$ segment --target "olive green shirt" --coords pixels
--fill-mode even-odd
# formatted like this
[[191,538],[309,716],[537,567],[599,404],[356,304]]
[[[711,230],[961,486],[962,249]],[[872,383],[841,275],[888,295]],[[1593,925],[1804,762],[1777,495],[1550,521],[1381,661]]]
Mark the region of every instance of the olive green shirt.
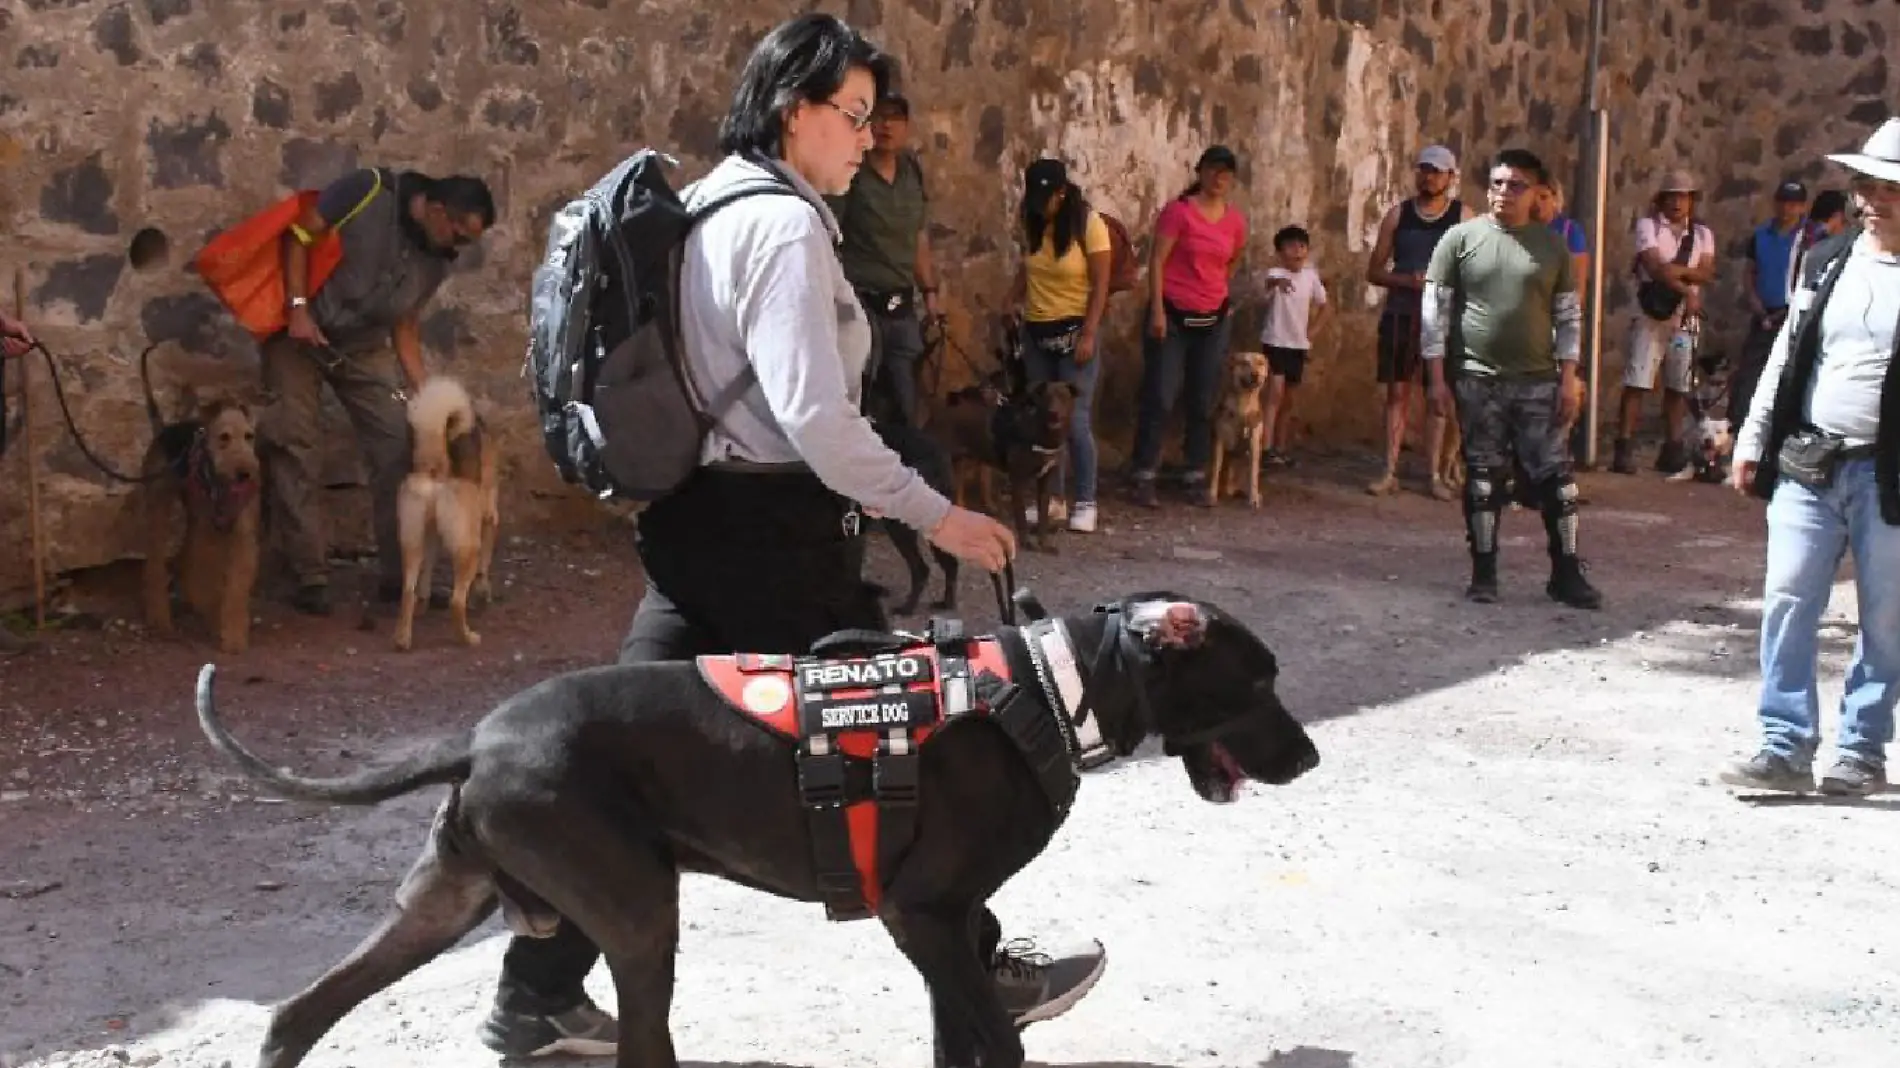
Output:
[[1455,312],[1449,354],[1461,373],[1512,378],[1546,378],[1559,373],[1555,335],[1558,295],[1576,293],[1571,256],[1561,236],[1542,223],[1533,222],[1508,230],[1486,215],[1462,222],[1448,230],[1435,249],[1426,272],[1426,280],[1451,290]]
[[872,292],[909,291],[915,287],[918,243],[927,221],[928,193],[921,167],[910,152],[899,153],[894,179],[888,182],[874,168],[868,155],[854,178],[850,190],[842,196],[825,198],[838,222],[842,234],[838,252],[847,279],[856,290]]

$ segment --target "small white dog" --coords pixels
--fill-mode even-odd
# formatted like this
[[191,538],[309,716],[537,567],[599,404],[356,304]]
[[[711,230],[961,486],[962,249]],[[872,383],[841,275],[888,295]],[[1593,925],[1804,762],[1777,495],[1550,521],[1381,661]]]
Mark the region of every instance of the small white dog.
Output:
[[1691,462],[1666,479],[1672,482],[1693,480],[1715,483],[1724,481],[1728,458],[1732,455],[1733,439],[1729,419],[1704,416],[1699,420],[1689,438],[1691,446]]

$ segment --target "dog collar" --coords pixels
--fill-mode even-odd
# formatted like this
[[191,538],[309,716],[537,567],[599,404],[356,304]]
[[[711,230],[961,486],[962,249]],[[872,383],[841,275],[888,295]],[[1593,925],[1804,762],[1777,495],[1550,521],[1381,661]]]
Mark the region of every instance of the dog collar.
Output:
[[1083,706],[1085,688],[1078,664],[1072,639],[1060,618],[1047,618],[1031,622],[1022,630],[1038,682],[1069,748],[1072,762],[1079,768],[1088,769],[1113,760],[1113,754],[1102,738],[1099,719]]

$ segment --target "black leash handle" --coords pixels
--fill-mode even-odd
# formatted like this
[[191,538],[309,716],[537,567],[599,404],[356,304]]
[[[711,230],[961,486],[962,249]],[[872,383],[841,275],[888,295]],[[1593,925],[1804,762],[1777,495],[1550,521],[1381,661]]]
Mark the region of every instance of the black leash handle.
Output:
[[1001,621],[1006,625],[1014,626],[1017,622],[1016,604],[1012,596],[1016,588],[1013,563],[1007,560],[1001,572],[991,572],[992,585],[996,594]]

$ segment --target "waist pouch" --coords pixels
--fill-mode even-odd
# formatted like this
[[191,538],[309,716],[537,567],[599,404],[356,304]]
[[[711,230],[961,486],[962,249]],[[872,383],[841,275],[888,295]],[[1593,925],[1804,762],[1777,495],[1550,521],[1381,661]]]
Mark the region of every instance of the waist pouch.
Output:
[[915,296],[913,290],[907,288],[887,291],[858,290],[858,296],[867,313],[883,317],[902,317],[910,314],[915,306]]
[[1024,322],[1024,329],[1030,343],[1047,355],[1057,358],[1074,356],[1085,320],[1077,318],[1040,322]]
[[1219,325],[1228,316],[1229,302],[1225,301],[1217,308],[1210,312],[1192,312],[1184,311],[1164,300],[1164,310],[1167,317],[1177,329],[1189,333],[1204,333]]
[[1848,446],[1844,438],[1810,428],[1805,428],[1791,433],[1784,441],[1776,460],[1779,474],[1813,491],[1823,491],[1833,486],[1840,465],[1848,461],[1870,457],[1875,453],[1872,446]]

